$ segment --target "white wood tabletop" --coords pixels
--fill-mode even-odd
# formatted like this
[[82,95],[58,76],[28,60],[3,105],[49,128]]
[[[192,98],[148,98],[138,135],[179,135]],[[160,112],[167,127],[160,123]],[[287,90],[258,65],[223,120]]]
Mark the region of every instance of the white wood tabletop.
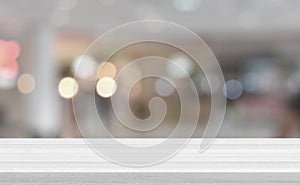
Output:
[[[86,143],[83,139],[0,139],[0,184],[14,184],[23,183],[31,184],[38,183],[59,184],[63,182],[67,184],[96,184],[100,183],[115,184],[123,182],[134,184],[144,183],[155,184],[197,184],[201,183],[210,184],[233,184],[241,181],[245,183],[268,184],[300,184],[300,139],[217,139],[211,147],[203,153],[199,153],[199,147],[200,139],[192,139],[188,145],[176,155],[167,161],[158,165],[138,168],[121,166],[107,161],[94,152]],[[125,142],[141,142],[151,144],[158,139],[121,139]],[[103,139],[103,144],[107,146],[111,145],[107,140]]]

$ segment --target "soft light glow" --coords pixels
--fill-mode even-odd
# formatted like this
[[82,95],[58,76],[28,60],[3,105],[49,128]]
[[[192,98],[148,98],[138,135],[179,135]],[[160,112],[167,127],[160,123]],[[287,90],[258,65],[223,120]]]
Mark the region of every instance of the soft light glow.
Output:
[[75,79],[74,79],[70,77],[66,77],[62,79],[59,84],[58,89],[60,95],[64,98],[68,99],[73,97],[77,94],[78,90],[78,84]]
[[115,92],[117,87],[116,82],[115,83],[114,79],[108,77],[104,77],[102,78],[97,82],[96,86],[96,90],[98,95],[104,98],[108,98],[112,96]]
[[11,79],[4,78],[0,76],[0,88],[6,90],[14,88],[16,84],[16,78],[9,78]]
[[244,76],[243,83],[245,91],[249,92],[250,93],[255,93],[259,91],[259,84],[257,82],[259,81],[260,77],[257,73],[250,71],[251,72],[247,72]]
[[98,68],[98,79],[100,79],[104,77],[107,77],[114,78],[117,72],[116,68],[114,64],[110,62],[104,62],[100,64]]
[[33,76],[29,74],[23,74],[19,77],[18,82],[18,88],[21,93],[26,94],[27,94],[33,91],[35,87],[35,80]]
[[227,81],[223,90],[224,95],[229,99],[231,100],[235,100],[239,98],[242,95],[243,91],[243,87],[241,83],[237,80],[230,80],[228,81]]
[[0,75],[5,78],[10,79],[16,77],[18,73],[19,69],[18,64],[15,62],[8,62],[6,63],[1,65],[0,70]]
[[187,76],[193,73],[194,67],[192,61],[188,60],[190,59],[184,56],[185,55],[175,54],[170,60],[173,62],[168,63],[167,69],[167,73],[171,75],[172,77],[177,78],[184,78],[189,77]]
[[155,90],[157,94],[163,97],[167,97],[171,95],[175,92],[175,90],[174,86],[167,81],[160,79],[158,79],[155,84]]
[[5,42],[7,41],[1,41],[0,39],[0,76],[4,78],[10,79],[16,77],[16,76],[18,73],[18,64],[16,60],[20,53],[20,48],[18,44],[18,43],[11,41]]
[[95,61],[93,57],[85,55],[86,56],[79,56],[74,59],[72,66],[72,70],[76,77],[83,78],[87,78],[91,77],[95,74],[97,66],[97,62]]
[[184,12],[190,12],[194,11],[198,9],[202,1],[203,0],[173,0],[174,5],[177,10]]

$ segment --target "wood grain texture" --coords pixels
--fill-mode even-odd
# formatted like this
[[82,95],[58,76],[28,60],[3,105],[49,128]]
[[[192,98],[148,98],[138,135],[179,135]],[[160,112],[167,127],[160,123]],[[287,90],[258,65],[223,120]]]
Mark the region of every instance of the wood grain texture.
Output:
[[[176,184],[285,184],[300,184],[300,139],[217,139],[211,147],[206,151],[202,153],[198,153],[199,147],[200,139],[192,139],[189,144],[175,156],[169,160],[158,165],[142,168],[136,168],[120,166],[107,161],[94,152],[83,139],[1,139],[0,144],[0,184],[97,184],[101,183],[108,184]],[[124,142],[135,143],[155,143],[158,139],[123,139]],[[100,144],[104,147],[112,147],[108,140],[103,139]]]
[[288,174],[274,173],[2,173],[0,176],[0,184],[76,184],[74,185],[81,184],[215,184],[263,184],[299,184],[299,174],[293,173]]

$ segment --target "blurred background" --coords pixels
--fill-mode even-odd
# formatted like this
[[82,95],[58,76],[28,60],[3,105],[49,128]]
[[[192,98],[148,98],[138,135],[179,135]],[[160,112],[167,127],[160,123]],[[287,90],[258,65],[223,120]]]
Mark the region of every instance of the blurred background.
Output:
[[[227,99],[227,109],[223,125],[218,137],[300,137],[300,112],[299,108],[300,78],[300,0],[172,0],[166,1],[138,0],[134,1],[104,0],[27,0],[0,0],[0,137],[81,137],[77,127],[72,108],[72,99],[75,95],[81,101],[84,108],[82,116],[86,123],[85,128],[95,132],[95,136],[106,137],[102,131],[94,130],[92,122],[96,121],[92,118],[85,99],[85,92],[92,89],[97,93],[95,99],[99,113],[106,121],[106,127],[117,137],[165,137],[175,128],[180,110],[180,102],[175,89],[163,80],[155,79],[145,79],[135,86],[131,95],[131,109],[136,116],[142,119],[149,116],[148,103],[153,96],[161,96],[169,107],[166,121],[162,127],[148,133],[135,133],[115,124],[115,119],[111,113],[110,98],[116,90],[114,78],[124,65],[146,53],[162,55],[173,60],[189,73],[196,85],[201,103],[200,119],[194,137],[201,137],[206,122],[209,116],[211,100],[206,78],[194,66],[193,61],[175,48],[154,44],[136,44],[120,52],[108,62],[100,61],[98,54],[106,49],[99,48],[92,54],[84,58],[85,67],[78,72],[79,79],[85,80],[90,78],[96,69],[102,69],[98,76],[97,84],[82,83],[72,77],[85,50],[97,37],[115,27],[128,22],[147,19],[164,20],[176,23],[188,28],[200,36],[209,46],[220,63],[225,79],[224,95]],[[166,72],[173,76],[176,83],[184,85],[185,76],[166,66]],[[192,45],[193,41],[174,37]],[[213,82],[217,86],[221,84],[217,79]],[[143,73],[137,69],[134,73]]]

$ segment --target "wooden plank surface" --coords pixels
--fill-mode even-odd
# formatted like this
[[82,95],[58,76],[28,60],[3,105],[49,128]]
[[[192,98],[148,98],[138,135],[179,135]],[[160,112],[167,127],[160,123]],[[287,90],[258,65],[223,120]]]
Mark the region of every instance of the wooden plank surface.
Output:
[[[63,182],[66,184],[98,184],[101,182],[109,184],[117,184],[123,181],[132,184],[146,183],[153,184],[199,184],[200,182],[206,184],[234,184],[240,182],[247,184],[300,184],[300,139],[217,139],[211,147],[203,153],[199,153],[199,147],[200,139],[192,139],[189,144],[175,156],[167,161],[158,165],[148,167],[138,168],[120,166],[107,161],[94,152],[83,139],[1,139],[0,144],[0,184],[32,184],[37,183],[60,184]],[[123,139],[124,142],[135,143],[155,143],[158,139]],[[112,147],[109,141],[104,139],[101,143],[104,147]]]

